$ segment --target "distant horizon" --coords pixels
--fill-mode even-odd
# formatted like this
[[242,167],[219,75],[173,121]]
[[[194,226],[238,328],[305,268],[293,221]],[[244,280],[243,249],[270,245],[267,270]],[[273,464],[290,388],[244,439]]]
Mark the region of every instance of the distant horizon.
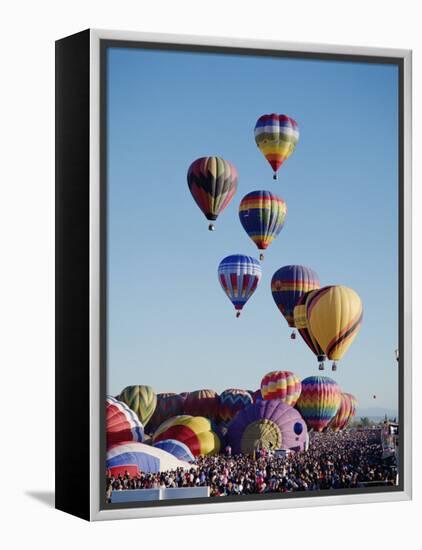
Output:
[[[354,394],[363,410],[370,408],[375,394],[380,408],[398,410],[398,370],[394,352],[398,345],[398,67],[378,64],[117,48],[107,49],[108,85],[107,135],[108,209],[108,339],[107,393],[115,395],[128,385],[150,384],[157,393],[213,389],[219,393],[230,387],[258,390],[262,377],[271,370],[290,370],[302,378],[320,374],[333,378],[344,391]],[[327,360],[325,372],[318,371],[317,361],[300,337],[290,341],[290,330],[274,303],[270,291],[271,276],[281,265],[304,264],[318,272],[322,286],[339,283],[352,288],[362,297],[364,312],[362,328],[335,373]],[[245,194],[256,189],[268,189],[285,199],[288,210],[284,229],[264,254],[262,281],[238,320],[217,279],[217,266],[223,257],[238,252],[258,258],[260,254],[239,223],[238,204]],[[204,155],[219,155],[234,163],[239,173],[239,191],[218,219],[214,233],[207,230],[208,222],[192,199],[186,181],[186,171],[193,160]],[[296,150],[280,169],[278,181],[272,181],[272,170],[255,145],[253,130],[257,117],[270,112],[286,113],[299,123],[300,138]]]

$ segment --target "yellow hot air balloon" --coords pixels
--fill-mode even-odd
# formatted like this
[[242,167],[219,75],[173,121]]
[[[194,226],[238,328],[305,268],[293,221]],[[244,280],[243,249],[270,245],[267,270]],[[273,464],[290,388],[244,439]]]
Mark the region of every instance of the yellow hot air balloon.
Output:
[[328,286],[316,291],[306,302],[308,324],[312,333],[328,358],[334,361],[332,369],[337,370],[336,362],[342,358],[358,333],[362,322],[363,310],[361,299],[353,289],[342,286]]

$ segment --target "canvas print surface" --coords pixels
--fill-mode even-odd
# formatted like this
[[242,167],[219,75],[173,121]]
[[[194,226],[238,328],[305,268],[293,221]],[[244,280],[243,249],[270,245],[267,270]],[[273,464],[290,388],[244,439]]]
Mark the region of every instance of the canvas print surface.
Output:
[[399,74],[397,65],[384,63],[152,48],[107,46],[104,67],[106,91],[103,118],[106,131],[104,192],[106,196],[106,323],[104,376],[106,383],[104,430],[104,505],[199,502],[226,499],[283,498],[397,489],[399,482],[399,280],[398,218],[399,184]]

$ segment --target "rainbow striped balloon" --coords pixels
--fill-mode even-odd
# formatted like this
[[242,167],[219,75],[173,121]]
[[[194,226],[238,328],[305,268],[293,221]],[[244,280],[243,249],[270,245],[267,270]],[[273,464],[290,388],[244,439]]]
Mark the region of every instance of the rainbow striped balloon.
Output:
[[351,408],[350,417],[348,423],[349,423],[352,418],[356,415],[356,408],[358,404],[358,401],[355,396],[349,393],[344,394],[348,396],[349,396],[351,403]]
[[272,371],[264,376],[261,382],[261,393],[264,400],[277,399],[291,406],[294,406],[299,398],[301,391],[301,383],[299,378],[293,373],[289,371]]
[[294,318],[294,309],[300,297],[304,294],[312,290],[321,288],[318,274],[310,268],[300,265],[288,265],[280,268],[274,273],[271,282],[271,289],[273,298],[279,310],[285,318],[290,327],[295,327]]
[[336,414],[330,422],[328,426],[332,431],[337,432],[343,430],[347,425],[351,417],[352,407],[352,402],[349,394],[342,392],[340,405]]
[[311,376],[302,380],[302,389],[301,394],[296,404],[296,407],[306,421],[309,428],[314,430],[320,432],[326,427],[336,414],[340,405],[341,399],[341,390],[337,383],[333,380],[324,376]]
[[241,201],[239,209],[239,215],[240,221],[245,231],[260,250],[265,250],[279,234],[283,228],[287,211],[287,207],[284,200],[269,191],[263,191],[259,190],[248,193]]
[[273,178],[277,180],[277,171],[281,166],[294,151],[299,140],[299,130],[296,121],[286,115],[273,113],[267,114],[261,116],[256,123],[254,132],[255,136],[255,141],[261,152],[271,166],[274,172]]

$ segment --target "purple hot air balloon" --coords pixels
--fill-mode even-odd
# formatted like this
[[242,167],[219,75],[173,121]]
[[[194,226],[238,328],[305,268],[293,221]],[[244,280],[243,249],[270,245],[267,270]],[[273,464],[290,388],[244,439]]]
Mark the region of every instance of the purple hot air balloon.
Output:
[[237,414],[228,426],[227,441],[231,446],[234,454],[250,454],[259,449],[273,450],[278,449],[303,450],[307,447],[308,434],[306,424],[299,412],[290,406],[278,400],[270,400],[268,401],[259,401],[246,407]]

